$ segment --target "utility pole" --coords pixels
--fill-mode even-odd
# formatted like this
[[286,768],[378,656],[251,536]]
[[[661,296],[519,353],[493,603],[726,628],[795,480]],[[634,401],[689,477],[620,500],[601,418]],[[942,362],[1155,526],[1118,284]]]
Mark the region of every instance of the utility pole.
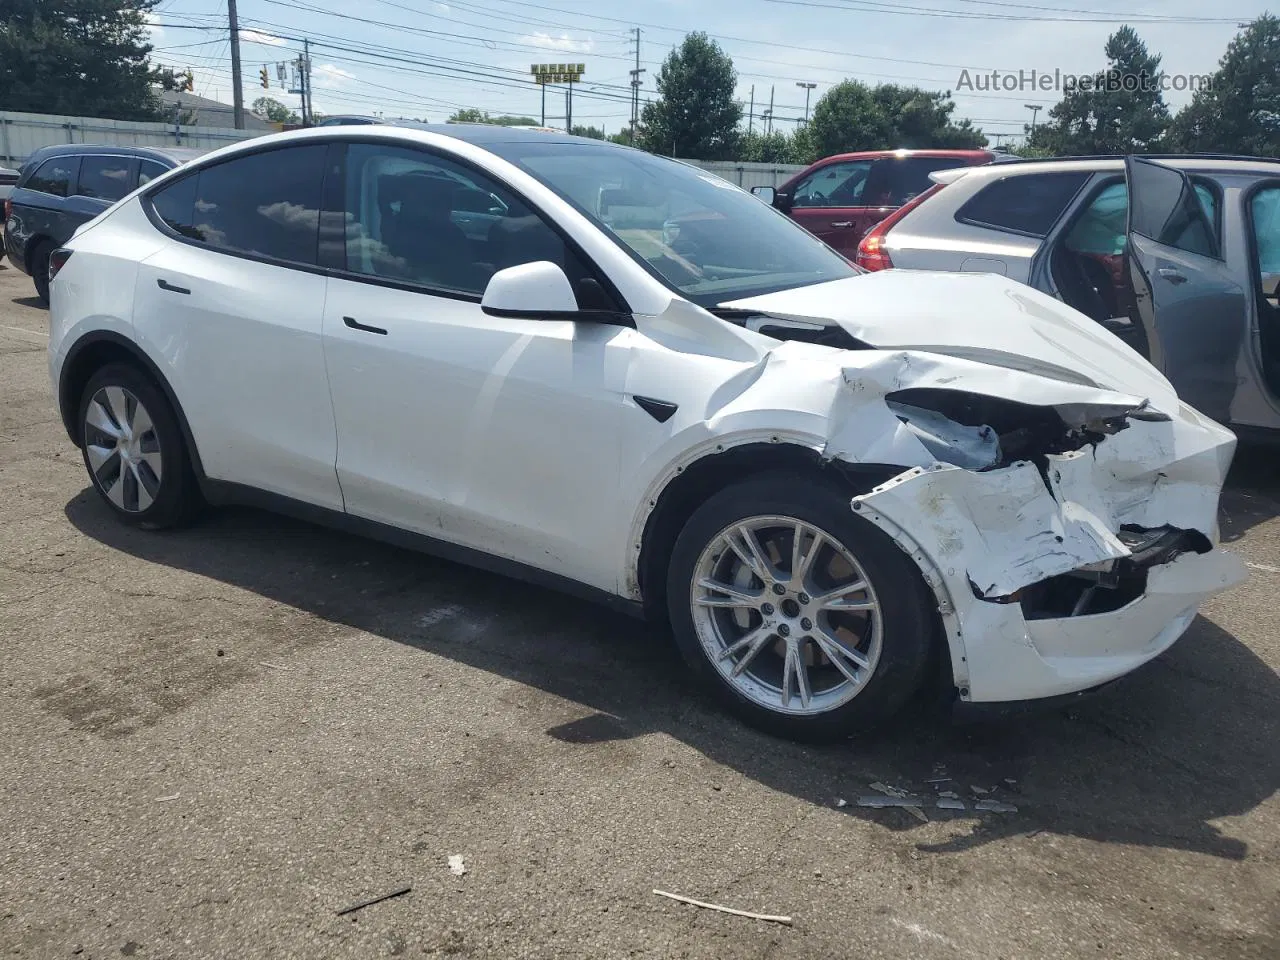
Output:
[[303,120],[305,127],[314,124],[314,112],[311,97],[309,39],[304,37],[303,42],[304,46],[303,67],[303,83],[304,113]]
[[804,122],[807,127],[809,120],[809,114],[810,94],[812,90],[816,88],[817,84],[812,82],[801,82],[797,81],[796,85],[804,89],[806,93],[805,110],[805,117]]
[[1031,134],[1034,134],[1036,127],[1038,112],[1042,109],[1042,105],[1036,104],[1025,104],[1024,106],[1032,112]]
[[748,114],[749,130],[749,136],[753,133],[754,107],[754,85],[751,86],[750,103]]
[[240,45],[236,0],[227,0],[232,68],[234,127],[241,130],[245,128],[241,74]]
[[572,134],[572,92],[573,84],[571,82],[566,85],[566,133]]
[[771,84],[770,105],[767,115],[767,125],[766,136],[771,135],[774,110],[774,96],[775,88]]
[[646,71],[640,67],[640,48],[641,28],[635,27],[630,30],[635,39],[635,68],[630,71],[632,94],[630,130],[631,146],[635,144],[638,123],[640,112],[640,92],[641,82],[640,75]]

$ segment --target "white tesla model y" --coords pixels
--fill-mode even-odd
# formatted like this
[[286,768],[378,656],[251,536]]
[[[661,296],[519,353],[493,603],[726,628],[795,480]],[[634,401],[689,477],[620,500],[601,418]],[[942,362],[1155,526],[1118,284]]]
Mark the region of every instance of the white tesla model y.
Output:
[[893,713],[942,657],[960,700],[981,704],[1051,697],[1101,686],[1160,654],[1188,627],[1201,601],[1238,581],[1243,567],[1217,545],[1216,505],[1236,439],[1180,401],[1166,380],[1118,339],[1056,300],[998,276],[861,271],[777,212],[730,183],[685,164],[602,142],[509,128],[367,126],[310,130],[252,140],[208,155],[141,188],[79,231],[52,259],[50,372],[64,422],[104,503],[124,521],[161,529],[185,521],[201,503],[248,503],[286,511],[587,595],[669,622],[692,670],[747,720],[790,737],[837,738]]

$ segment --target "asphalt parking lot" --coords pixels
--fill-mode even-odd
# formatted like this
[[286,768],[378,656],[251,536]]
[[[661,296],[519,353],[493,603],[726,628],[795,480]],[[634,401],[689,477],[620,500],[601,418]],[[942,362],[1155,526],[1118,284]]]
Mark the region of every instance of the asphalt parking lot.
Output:
[[[1067,711],[960,727],[922,708],[875,737],[834,748],[806,748],[752,733],[701,700],[661,636],[603,610],[503,579],[254,511],[223,510],[183,533],[153,534],[120,527],[92,493],[51,401],[45,357],[47,322],[26,278],[0,265],[0,820],[0,951],[31,957],[183,957],[382,956],[573,957],[1280,958],[1280,453],[1244,451],[1223,504],[1223,534],[1251,565],[1251,581],[1210,604],[1175,649],[1120,685]],[[706,911],[653,895],[653,888],[794,920],[790,926]],[[922,813],[857,805],[887,788],[922,796]],[[337,910],[409,886],[412,892],[343,916]],[[941,793],[954,793],[966,810],[937,809]]]

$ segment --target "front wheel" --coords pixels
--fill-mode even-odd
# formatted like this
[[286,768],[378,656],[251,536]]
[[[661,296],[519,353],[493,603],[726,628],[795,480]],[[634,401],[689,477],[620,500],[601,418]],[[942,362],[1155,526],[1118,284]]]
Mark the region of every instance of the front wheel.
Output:
[[921,685],[932,649],[936,607],[913,562],[881,531],[852,512],[849,493],[821,479],[789,474],[771,474],[737,484],[715,495],[694,513],[677,540],[668,572],[668,606],[674,634],[686,660],[711,691],[748,722],[771,733],[803,740],[834,740],[864,731],[891,716]]

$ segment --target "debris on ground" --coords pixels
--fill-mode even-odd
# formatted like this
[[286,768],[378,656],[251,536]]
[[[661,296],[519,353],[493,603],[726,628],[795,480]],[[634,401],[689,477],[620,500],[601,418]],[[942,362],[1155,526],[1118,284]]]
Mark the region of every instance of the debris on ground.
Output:
[[170,802],[179,799],[180,794],[174,793],[176,794],[156,798],[154,802]]
[[942,798],[937,801],[936,805],[938,809],[955,810],[963,811],[967,809],[965,803],[961,800],[957,798]]
[[992,792],[990,789],[974,785],[971,785],[970,790],[976,795],[985,795]]
[[336,911],[336,916],[342,916],[382,902],[397,897],[410,893],[412,889],[410,885],[390,892],[352,905]]
[[680,902],[715,911],[748,918],[787,925],[791,925],[793,921],[790,916],[771,915],[741,910],[701,901],[681,895],[660,890],[654,889],[653,894]]
[[456,876],[463,876],[467,871],[464,860],[463,855],[450,855],[447,862],[449,870]]
[[258,662],[262,665],[269,668],[284,671],[288,671],[288,667],[264,660]]
[[874,782],[870,784],[871,788],[891,797],[900,798],[905,798],[910,796],[909,791],[887,785],[881,782]]
[[836,808],[843,808],[848,806],[848,800],[841,798],[835,798],[834,804]]
[[1018,808],[1014,805],[991,799],[976,800],[975,809],[980,811],[1004,813],[1014,813],[1018,812]]

